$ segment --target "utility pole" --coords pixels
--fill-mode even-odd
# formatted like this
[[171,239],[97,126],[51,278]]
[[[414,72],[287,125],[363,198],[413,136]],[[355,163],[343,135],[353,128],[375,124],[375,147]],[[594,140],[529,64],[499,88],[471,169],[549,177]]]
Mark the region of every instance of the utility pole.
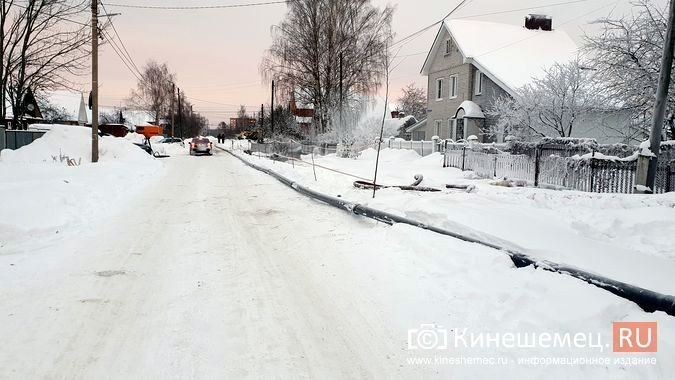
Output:
[[660,153],[661,143],[661,139],[664,123],[667,101],[668,92],[670,84],[672,69],[673,56],[675,48],[674,21],[675,23],[675,0],[670,0],[670,7],[667,32],[664,40],[664,44],[658,88],[657,90],[650,139],[650,149],[654,156],[649,159],[649,164],[646,181],[646,186],[654,193],[658,164],[658,157]]
[[98,162],[99,158],[98,135],[98,0],[92,0],[91,4],[92,22],[92,128],[92,154],[91,159],[92,163]]
[[174,110],[175,92],[175,85],[173,82],[172,84],[171,106],[171,138],[175,137],[174,132],[175,134],[175,127],[174,129],[175,123],[175,114]]
[[274,135],[274,107],[275,89],[275,82],[276,81],[272,80],[271,103],[271,134]]
[[264,134],[264,104],[261,104],[260,115],[260,128],[263,132]]
[[180,88],[178,88],[178,108],[179,128],[180,138],[183,139],[184,139],[183,131],[182,118],[182,109],[180,92]]

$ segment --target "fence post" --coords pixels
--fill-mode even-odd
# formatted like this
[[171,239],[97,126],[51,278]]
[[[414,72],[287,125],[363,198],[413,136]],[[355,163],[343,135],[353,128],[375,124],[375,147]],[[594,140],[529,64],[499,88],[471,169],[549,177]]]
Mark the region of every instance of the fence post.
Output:
[[595,149],[593,149],[592,154],[590,161],[591,174],[590,183],[590,192],[594,192],[594,187],[595,183],[594,179],[595,165],[594,161],[596,160],[594,158],[595,154]]
[[492,177],[496,178],[497,176],[497,165],[498,155],[495,155],[494,160],[494,176]]
[[463,153],[462,158],[462,171],[465,171],[465,163],[466,151],[466,147],[463,147],[462,149]]
[[534,182],[534,186],[537,187],[539,186],[540,166],[540,152],[539,147],[535,147],[535,165]]

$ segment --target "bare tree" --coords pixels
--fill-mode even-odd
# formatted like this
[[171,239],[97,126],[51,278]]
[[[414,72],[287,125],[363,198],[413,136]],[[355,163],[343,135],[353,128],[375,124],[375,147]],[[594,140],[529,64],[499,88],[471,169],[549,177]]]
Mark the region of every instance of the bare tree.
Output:
[[[0,36],[2,53],[2,74],[0,78],[3,96],[8,95],[13,110],[15,126],[25,113],[22,108],[24,96],[29,89],[37,92],[59,88],[72,88],[70,78],[81,73],[86,67],[86,59],[89,55],[90,34],[88,24],[73,19],[87,15],[90,3],[86,0],[31,0],[19,3],[13,0],[3,1],[0,10],[0,22],[2,26],[2,32]],[[3,101],[0,107],[0,117],[5,118],[6,112]]]
[[390,27],[393,11],[391,7],[380,9],[373,6],[370,0],[299,0],[288,3],[289,10],[281,24],[273,29],[273,42],[261,64],[261,71],[268,80],[275,79],[282,96],[289,98],[292,93],[299,103],[312,104],[316,111],[315,116],[318,126],[318,133],[326,132],[330,126],[330,115],[338,114],[338,108],[351,109],[365,95],[373,95],[379,90],[384,73],[382,68],[386,53],[386,45],[391,39]]
[[[150,112],[154,117],[156,123],[159,123],[160,119],[170,114],[171,110],[171,100],[174,95],[172,84],[175,80],[175,74],[171,73],[166,63],[160,64],[150,59],[142,69],[142,76],[137,84],[137,89],[132,91],[130,102],[143,110]],[[181,100],[183,105],[187,104],[182,98]]]
[[417,87],[413,82],[402,89],[402,94],[398,101],[402,110],[408,115],[413,115],[417,120],[421,120],[426,116],[427,102],[427,96],[426,92],[423,88]]
[[[641,0],[634,3],[634,11],[626,16],[618,18],[604,18],[595,22],[602,27],[601,32],[595,35],[586,36],[586,45],[585,49],[589,56],[588,65],[597,72],[601,91],[605,94],[608,101],[631,112],[637,128],[627,128],[622,131],[625,136],[643,139],[649,136],[649,123],[654,106],[656,88],[660,71],[660,65],[668,19],[667,4],[662,8],[647,0]],[[667,103],[667,113],[671,115],[675,112],[675,80],[672,80]],[[671,133],[675,137],[675,125],[672,117],[668,117]]]

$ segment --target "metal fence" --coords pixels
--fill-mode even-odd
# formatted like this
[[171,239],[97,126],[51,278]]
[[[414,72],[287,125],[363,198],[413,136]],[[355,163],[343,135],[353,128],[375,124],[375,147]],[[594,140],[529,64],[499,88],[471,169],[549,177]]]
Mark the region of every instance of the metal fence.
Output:
[[14,150],[22,147],[31,143],[44,135],[47,131],[23,130],[5,130],[4,128],[0,128],[0,134],[3,134],[0,137],[0,149],[10,149]]
[[[532,182],[535,186],[558,187],[582,191],[605,193],[633,193],[637,168],[637,159],[628,159],[616,160],[595,158],[565,157],[552,155],[546,156],[536,154],[534,158],[528,155],[517,155],[506,153],[487,153],[465,147],[461,150],[448,148],[445,153],[444,166],[473,171],[476,175],[487,178],[504,178]],[[655,188],[655,193],[662,193],[675,191],[675,161],[665,154],[659,163]]]
[[260,143],[251,141],[249,149],[254,153],[268,154],[276,154],[299,159],[301,155],[308,155],[312,154],[322,156],[332,154],[336,154],[342,157],[352,157],[358,155],[361,151],[374,146],[368,145],[317,144],[293,141],[283,142],[270,142]]

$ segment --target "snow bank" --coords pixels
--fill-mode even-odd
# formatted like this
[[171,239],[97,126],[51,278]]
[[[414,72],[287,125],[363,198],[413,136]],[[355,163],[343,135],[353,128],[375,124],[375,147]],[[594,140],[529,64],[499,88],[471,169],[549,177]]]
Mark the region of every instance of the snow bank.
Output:
[[[469,172],[442,167],[443,157],[438,153],[421,158],[413,151],[382,149],[377,183],[384,185],[404,185],[412,183],[415,174],[424,174],[422,186],[442,189],[441,193],[421,193],[387,189],[378,192],[376,199],[372,200],[372,192],[357,189],[353,186],[354,176],[373,179],[376,150],[370,149],[362,152],[358,159],[346,159],[331,155],[323,157],[315,156],[317,178],[315,182],[309,155],[303,158],[306,164],[282,164],[256,159],[257,164],[266,166],[310,188],[398,215],[404,216],[450,230],[474,233],[478,230],[485,239],[498,239],[511,245],[522,246],[530,256],[576,266],[621,281],[663,293],[675,295],[675,284],[672,280],[672,274],[675,270],[675,252],[670,241],[675,232],[675,193],[651,196],[619,194],[601,194],[528,188],[505,188],[492,185],[490,180],[477,179]],[[471,192],[445,188],[446,184],[476,186]],[[340,173],[321,168],[337,169]]]
[[[10,150],[6,149],[0,152],[0,162],[17,163],[53,163],[62,164],[60,157],[65,156],[78,162],[91,163],[91,129],[86,127],[61,125],[52,125],[51,129],[42,137],[32,143],[17,150]],[[127,139],[108,136],[99,137],[99,162],[140,162],[154,160],[151,156],[138,147],[130,143]]]
[[[30,144],[15,151],[3,150],[0,154],[0,176],[3,184],[0,188],[0,198],[5,200],[0,218],[0,254],[21,251],[30,240],[39,239],[46,245],[53,239],[59,239],[88,227],[91,221],[102,220],[102,216],[112,213],[131,201],[135,195],[163,173],[163,164],[125,138],[105,137],[100,138],[100,163],[91,164],[91,129],[83,127],[63,126],[54,126],[43,137]],[[65,155],[81,165],[67,166]]]
[[[404,358],[433,357],[507,357],[510,364],[502,366],[440,365],[418,363],[401,367],[405,378],[498,378],[511,377],[520,379],[559,378],[659,378],[673,371],[675,325],[672,318],[663,313],[645,313],[634,304],[579,280],[533,268],[515,269],[508,257],[491,249],[467,243],[405,225],[350,231],[347,240],[359,242],[364,248],[347,250],[335,257],[311,250],[304,262],[316,259],[324,271],[318,278],[330,287],[352,284],[366,284],[367,292],[381,297],[375,304],[383,308],[387,321],[378,320],[390,336],[400,337],[399,355]],[[656,259],[645,251],[656,247],[650,236],[643,235],[643,229],[662,223],[660,242],[665,249],[675,230],[675,196],[642,197],[531,189],[509,189],[491,186],[487,180],[469,181],[465,173],[453,168],[442,168],[440,154],[419,158],[406,153],[386,149],[382,151],[381,183],[400,184],[417,172],[425,175],[424,186],[440,186],[444,183],[477,185],[475,192],[448,190],[433,194],[386,189],[378,192],[375,200],[371,199],[372,192],[355,189],[352,185],[354,178],[318,167],[315,181],[311,164],[275,162],[242,154],[238,155],[321,192],[421,221],[463,234],[481,234],[481,238],[501,245],[505,242],[521,246],[524,252],[542,258],[559,258],[602,274],[619,274],[663,291],[673,290],[673,260]],[[610,349],[537,347],[515,349],[506,347],[452,347],[448,350],[406,350],[405,337],[422,322],[438,325],[441,330],[465,329],[469,332],[511,332],[576,334],[580,332],[599,332],[602,342],[612,345],[612,323],[618,321],[658,321],[658,352],[653,354],[658,364],[645,366],[518,365],[518,358],[597,357],[618,358]],[[345,159],[334,156],[314,157],[316,164],[346,173],[372,178],[374,166],[373,150],[367,150],[357,159]],[[636,253],[622,247],[628,236],[643,245]],[[364,294],[362,286],[354,286],[354,294]],[[603,235],[613,227],[621,227],[610,236]],[[573,227],[581,219],[588,224]],[[347,265],[343,274],[335,269]],[[616,226],[618,220],[626,225]]]

